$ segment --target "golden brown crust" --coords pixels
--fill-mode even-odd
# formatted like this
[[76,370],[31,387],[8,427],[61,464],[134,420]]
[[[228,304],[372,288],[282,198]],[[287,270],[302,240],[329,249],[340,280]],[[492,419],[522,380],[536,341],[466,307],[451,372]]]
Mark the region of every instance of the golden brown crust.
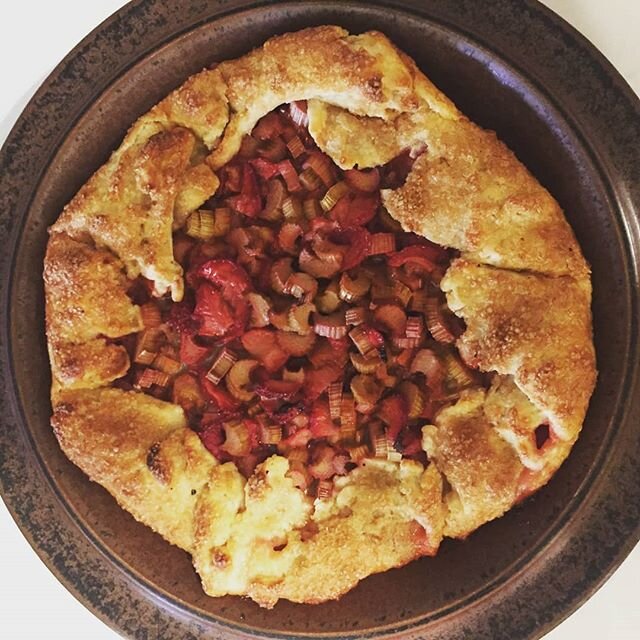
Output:
[[426,426],[423,430],[423,447],[453,489],[444,496],[448,510],[444,534],[453,537],[465,537],[480,525],[505,513],[514,503],[518,495],[520,478],[524,468],[513,449],[501,438],[485,414],[485,392],[481,389],[464,392],[456,404],[443,410],[437,415],[434,426]]
[[188,165],[194,146],[194,137],[186,129],[178,128],[166,131],[150,125],[155,132],[139,144],[124,145],[82,188],[72,201],[67,205],[52,230],[56,232],[63,231],[74,237],[84,237],[88,233],[97,245],[106,247],[115,253],[125,264],[130,278],[142,275],[155,283],[156,293],[162,296],[169,288],[177,301],[182,297],[182,268],[174,261],[171,236],[174,206],[179,185]]
[[[441,540],[444,517],[440,499],[442,488],[440,476],[434,466],[425,470],[417,463],[406,461],[398,465],[373,461],[337,480],[333,498],[313,503],[287,478],[288,463],[286,459],[274,456],[266,461],[246,483],[232,464],[224,464],[213,471],[211,483],[197,505],[197,541],[193,561],[202,578],[205,591],[211,595],[246,594],[264,606],[272,607],[279,598],[308,603],[320,602],[339,597],[367,575],[405,564],[419,556],[435,554]],[[364,531],[371,542],[364,553],[358,553]]]
[[260,48],[236,60],[221,63],[218,68],[227,85],[227,98],[233,112],[222,142],[210,157],[211,167],[218,168],[227,163],[239,148],[242,136],[250,132],[260,117],[282,104],[297,100],[318,99],[349,109],[352,113],[377,117],[388,117],[417,107],[412,75],[395,48],[386,37],[376,31],[351,37],[343,28],[331,26],[307,29],[270,39]]
[[127,511],[171,542],[186,550],[192,550],[194,537],[194,509],[200,493],[207,481],[216,461],[203,446],[198,436],[188,428],[181,408],[140,393],[104,389],[67,391],[61,393],[54,409],[52,424],[61,447],[69,459],[76,464],[94,481],[106,488]]
[[413,118],[407,114],[401,114],[394,119],[368,118],[355,115],[346,110],[318,100],[309,100],[307,109],[309,120],[309,131],[317,145],[334,160],[337,165],[344,169],[376,167],[387,163],[406,150],[412,150],[417,153],[423,145],[416,134]]
[[215,147],[223,133],[229,118],[229,108],[226,96],[227,87],[218,69],[209,69],[201,72],[189,78],[178,88],[157,105],[133,127],[137,127],[147,121],[154,122],[162,122],[166,128],[177,126],[188,129],[196,136],[210,149]]
[[507,271],[458,259],[451,266],[440,286],[447,294],[449,307],[466,322],[466,330],[458,342],[459,351],[469,363],[485,371],[495,371],[504,375],[513,375],[516,384],[547,418],[555,434],[562,440],[573,442],[578,436],[595,383],[595,355],[592,341],[589,291],[569,277],[551,277]]
[[571,275],[581,280],[588,278],[589,271],[573,234],[558,204],[496,136],[493,132],[484,131],[466,119],[449,120],[431,114],[424,137],[429,150],[418,158],[403,187],[395,191],[383,191],[383,201],[388,210],[407,229],[425,236],[438,244],[460,250],[471,260],[509,269],[525,270],[554,275]]
[[104,385],[125,373],[130,362],[124,348],[110,344],[103,338],[114,338],[141,330],[142,324],[139,308],[133,304],[126,294],[127,283],[122,263],[107,251],[97,249],[77,241],[62,233],[56,233],[51,236],[47,249],[44,271],[47,333],[54,379],[68,387],[92,387]]

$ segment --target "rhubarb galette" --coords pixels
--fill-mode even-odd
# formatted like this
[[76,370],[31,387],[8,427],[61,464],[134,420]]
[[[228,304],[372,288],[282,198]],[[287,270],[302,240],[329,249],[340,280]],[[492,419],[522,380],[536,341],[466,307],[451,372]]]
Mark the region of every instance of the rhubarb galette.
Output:
[[330,25],[276,37],[238,60],[223,62],[191,78],[134,124],[120,147],[80,190],[52,227],[45,262],[47,331],[52,371],[53,429],[66,455],[140,521],[191,554],[206,593],[246,595],[268,608],[280,598],[311,604],[339,597],[366,576],[436,553],[443,536],[463,538],[546,483],[566,457],[580,431],[595,379],[588,267],[558,204],[494,135],[469,122],[411,61],[378,32],[351,35]]

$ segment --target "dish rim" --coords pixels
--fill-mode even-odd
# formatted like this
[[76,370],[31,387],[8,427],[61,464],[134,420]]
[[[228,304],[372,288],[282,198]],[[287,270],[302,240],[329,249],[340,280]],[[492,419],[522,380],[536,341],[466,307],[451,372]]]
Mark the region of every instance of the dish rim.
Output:
[[[129,12],[133,13],[141,7],[157,4],[159,0],[138,0],[123,7],[95,29],[69,53],[44,82],[18,119],[0,152],[0,168],[7,165],[20,128],[26,125],[38,110],[38,102],[46,96],[54,80],[64,72],[66,66],[73,60],[88,46],[95,46],[96,41],[118,20],[125,20]],[[3,260],[3,278],[1,283],[4,302],[1,323],[2,358],[5,371],[7,364],[11,365],[12,359],[9,340],[10,332],[8,310],[11,297],[11,283],[10,270],[15,260],[20,239],[22,235],[24,221],[23,216],[10,232],[10,250]],[[640,114],[640,103],[632,91],[608,62],[587,40],[548,9],[537,3],[525,2],[529,9],[539,11],[551,19],[555,26],[577,39],[582,46],[587,48],[592,58],[611,79],[618,85],[622,84],[622,89],[634,109]],[[3,498],[12,516],[31,545],[48,567],[65,586],[77,597],[69,576],[55,567],[50,556],[38,546],[33,537],[33,533],[26,522],[20,518],[12,501],[11,490],[7,491],[5,475],[0,474]],[[627,537],[611,560],[606,571],[595,580],[576,605],[561,616],[557,616],[543,629],[547,631],[569,615],[597,589],[615,569],[635,544],[640,536],[640,520],[637,521],[633,535]],[[355,2],[347,3],[363,6],[385,7],[410,12],[410,5],[420,4],[397,0],[391,3],[384,3],[376,1],[367,3]],[[274,3],[264,2],[241,2],[226,2],[227,5],[234,5],[228,13],[266,6]],[[131,65],[155,50],[167,45],[173,39],[179,37],[180,33],[176,32],[169,38],[156,42],[154,46],[130,61]],[[91,602],[85,596],[78,599],[97,616],[119,632],[124,631],[116,626],[113,620],[105,619]],[[21,408],[11,379],[8,384],[10,389],[8,398],[15,415],[20,415]],[[630,385],[637,385],[637,356],[636,362],[631,364],[636,369],[628,373],[627,379]],[[93,101],[114,82],[115,76],[93,97]],[[442,22],[444,26],[454,31],[461,32],[457,26]],[[602,459],[603,466],[610,461],[612,453]],[[492,0],[495,6],[505,5],[501,0]],[[209,16],[212,22],[222,16],[218,14]],[[3,177],[0,181],[0,196],[4,190]],[[34,193],[39,182],[39,177],[33,181]],[[74,125],[75,121],[71,121],[67,123],[67,130]],[[414,16],[419,17],[418,7],[414,7]],[[477,38],[462,31],[465,36],[477,40]],[[598,470],[589,471],[589,479]],[[49,163],[48,159],[43,165],[43,171]],[[190,25],[189,30],[194,29],[199,25]],[[23,209],[23,213],[29,209],[28,203]],[[287,633],[275,637],[290,637]],[[584,503],[584,499],[575,505],[580,506]],[[7,396],[7,390],[3,388],[3,394]],[[51,157],[55,156],[55,150],[52,150]],[[631,258],[633,258],[633,247],[631,247]],[[427,20],[436,21],[432,16]],[[482,46],[486,47],[487,43],[481,42]],[[511,65],[511,59],[505,61]],[[630,242],[635,238],[626,238]],[[636,236],[636,251],[638,240]],[[56,488],[48,487],[51,491]],[[5,235],[4,228],[1,235]]]

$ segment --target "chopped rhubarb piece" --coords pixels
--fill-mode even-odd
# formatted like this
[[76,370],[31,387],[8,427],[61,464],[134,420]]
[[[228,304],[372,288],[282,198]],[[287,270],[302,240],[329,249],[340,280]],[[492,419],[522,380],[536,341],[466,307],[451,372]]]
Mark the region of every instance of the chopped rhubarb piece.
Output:
[[369,250],[369,255],[389,254],[395,251],[396,249],[395,235],[391,233],[376,233],[371,235],[371,238]]
[[355,401],[352,393],[343,393],[340,409],[340,415],[341,433],[345,434],[355,432],[357,419]]
[[305,148],[303,143],[297,135],[292,138],[286,143],[287,148],[292,158],[296,159],[305,153]]
[[223,428],[225,436],[225,440],[221,448],[230,455],[236,457],[247,456],[251,450],[251,438],[249,430],[244,421],[238,420],[231,421],[223,423]]
[[206,449],[216,458],[221,462],[229,460],[228,454],[221,449],[225,439],[225,435],[223,427],[220,422],[206,424],[199,434],[201,440]]
[[380,405],[379,416],[387,426],[387,436],[390,442],[394,443],[400,432],[406,425],[408,418],[408,411],[405,400],[401,395],[393,394],[382,400]]
[[299,178],[301,184],[303,188],[309,192],[314,192],[322,188],[323,184],[322,181],[316,173],[311,168],[307,168],[300,173]]
[[427,328],[429,332],[437,342],[446,343],[451,343],[455,342],[456,337],[451,331],[448,326],[441,307],[439,300],[435,298],[428,298],[425,303],[425,316]]
[[343,392],[343,385],[341,381],[330,384],[328,388],[329,411],[330,415],[333,420],[338,420],[340,416],[340,412]]
[[261,218],[273,221],[279,220],[284,214],[283,208],[287,193],[286,188],[280,179],[273,179],[268,182],[266,199],[264,208],[260,215]]
[[206,400],[196,378],[192,374],[184,373],[177,377],[173,382],[172,395],[172,401],[176,404],[180,405],[186,413],[203,410]]
[[407,323],[407,318],[403,309],[399,305],[383,304],[376,308],[373,316],[375,323],[393,336],[401,336],[405,334]]
[[372,168],[374,169],[362,170],[351,169],[344,172],[345,179],[350,186],[355,189],[360,191],[372,193],[378,189],[380,182],[380,174],[378,168]]
[[270,324],[270,315],[271,306],[269,301],[263,295],[251,292],[245,296],[250,307],[250,315],[249,326],[252,328],[261,328]]
[[407,319],[406,328],[406,338],[413,338],[420,339],[423,337],[424,329],[424,322],[422,316],[412,316]]
[[294,123],[298,126],[304,128],[308,126],[309,122],[309,118],[307,112],[307,105],[306,101],[294,101],[289,104],[289,116]]
[[316,341],[316,336],[312,333],[305,335],[300,335],[292,332],[280,331],[276,333],[277,342],[281,349],[289,355],[296,357],[304,356],[310,353]]
[[303,235],[302,227],[296,223],[285,223],[280,229],[277,237],[278,241],[278,245],[281,250],[292,255],[299,255],[299,248],[297,244],[298,239]]
[[345,320],[348,325],[356,326],[361,324],[366,321],[367,315],[367,311],[362,307],[355,307],[347,310],[345,316]]
[[315,198],[306,198],[303,202],[303,211],[304,215],[307,220],[313,220],[317,218],[322,215],[322,209],[319,200]]
[[285,160],[278,163],[278,170],[280,174],[285,181],[287,189],[291,192],[301,191],[302,187],[295,168],[290,160]]
[[310,322],[310,315],[316,311],[315,305],[309,303],[305,303],[303,304],[295,305],[290,308],[288,315],[288,324],[290,329],[300,335],[307,335],[313,332]]
[[271,445],[279,443],[282,439],[283,431],[281,426],[277,425],[261,425],[261,427],[259,439],[262,444]]
[[334,423],[331,416],[329,406],[326,400],[316,400],[312,406],[309,425],[314,438],[321,438],[336,435],[338,432],[338,428]]
[[284,218],[288,220],[300,220],[303,215],[303,205],[300,197],[295,194],[292,194],[283,200],[282,205],[282,210]]
[[350,356],[351,361],[357,372],[364,374],[374,374],[382,362],[380,357],[377,353],[373,352],[370,356],[366,357],[359,353],[351,353]]
[[253,168],[247,163],[243,165],[242,174],[242,187],[239,195],[228,198],[229,205],[239,213],[243,214],[250,217],[254,217],[258,215],[262,209],[262,201],[256,176]]
[[270,272],[270,284],[274,291],[283,295],[286,283],[293,272],[292,267],[292,260],[289,256],[288,258],[281,258],[272,264]]
[[[331,212],[331,217],[339,223],[342,228],[347,228],[360,227],[369,223],[374,217],[379,204],[379,198],[377,194],[372,195],[368,194],[357,194],[344,196]],[[344,200],[348,200],[346,204],[342,204]]]
[[158,354],[155,358],[153,362],[153,367],[158,370],[169,375],[174,375],[179,372],[182,367],[180,362],[168,356],[163,354]]
[[372,412],[382,393],[383,389],[372,375],[359,374],[351,380],[350,387],[357,406],[357,410],[361,413],[367,414]]
[[223,388],[215,385],[207,379],[205,374],[203,373],[200,378],[200,384],[205,393],[220,411],[235,411],[240,407],[239,402],[235,399]]
[[323,210],[327,212],[333,209],[339,202],[344,197],[349,193],[349,188],[347,184],[341,181],[335,184],[329,188],[320,203]]
[[156,328],[149,328],[138,334],[134,356],[134,362],[138,364],[149,365],[153,363],[157,355],[163,340],[163,335],[161,331]]
[[333,448],[325,444],[321,444],[313,449],[309,466],[309,471],[312,476],[313,477],[320,480],[326,480],[332,477],[335,473],[333,462],[333,458],[335,457],[335,452]]
[[319,480],[316,491],[317,498],[321,500],[327,500],[332,497],[334,485],[332,481],[328,479],[324,480]]
[[404,350],[413,349],[419,346],[422,338],[411,338],[404,336],[393,336],[392,341],[393,345],[399,348]]
[[286,295],[291,295],[299,299],[302,299],[307,302],[311,301],[316,295],[318,288],[318,281],[307,273],[298,272],[292,274],[287,280],[283,288],[283,293]]
[[194,312],[194,317],[200,321],[199,334],[207,336],[223,336],[234,327],[236,320],[232,308],[228,305],[223,296],[222,292],[215,287],[208,283],[203,283],[198,288],[196,292],[196,304]]
[[369,334],[366,327],[363,325],[358,325],[349,332],[349,336],[361,354],[366,357],[376,350],[376,348],[369,338]]
[[388,265],[391,267],[399,267],[408,264],[420,268],[426,272],[430,272],[434,270],[437,265],[435,261],[441,249],[437,247],[438,253],[432,250],[431,247],[424,245],[413,245],[405,248],[388,257]]
[[365,273],[359,272],[355,278],[353,278],[346,272],[341,275],[339,286],[339,292],[340,298],[346,302],[351,303],[361,299],[370,289],[371,282]]
[[255,360],[245,359],[235,362],[226,376],[225,381],[228,390],[234,398],[243,402],[249,401],[254,397],[255,391],[251,389],[252,385],[251,375],[259,363]]
[[334,242],[349,247],[342,264],[342,270],[348,270],[357,266],[365,259],[368,254],[370,243],[370,233],[364,228],[359,227],[332,231],[329,238]]
[[404,399],[406,404],[408,417],[410,419],[415,419],[421,416],[425,403],[425,399],[423,394],[416,384],[408,381],[404,381],[398,386],[398,390]]
[[222,379],[228,372],[237,360],[237,356],[230,350],[225,347],[220,352],[215,359],[211,367],[205,377],[214,384],[219,384]]
[[342,338],[347,335],[348,328],[346,324],[344,312],[336,312],[328,316],[323,316],[317,313],[314,320],[314,331],[317,335],[328,338],[337,339]]
[[262,158],[257,158],[249,161],[256,173],[265,181],[269,180],[280,173],[279,167],[277,163],[271,162]]
[[335,181],[333,165],[330,157],[319,151],[314,151],[305,162],[303,166],[305,169],[310,167],[321,179],[326,187],[330,187]]
[[283,367],[289,356],[279,345],[276,332],[272,329],[262,328],[264,329],[253,329],[245,333],[241,338],[242,345],[252,356],[260,361],[268,371],[273,373]]
[[444,357],[444,361],[446,372],[447,386],[453,386],[457,391],[474,385],[477,381],[476,374],[465,365],[458,356],[451,353],[446,353]]
[[327,389],[330,384],[340,378],[343,372],[342,366],[337,366],[334,364],[328,364],[318,368],[311,369],[306,371],[305,380],[304,392],[307,397],[312,400],[318,397]]
[[250,279],[245,270],[230,260],[224,259],[208,260],[200,266],[197,271],[197,276],[206,280],[222,289],[226,296],[233,295],[239,295],[244,293],[252,288]]
[[156,328],[162,324],[162,319],[160,310],[157,304],[152,302],[150,302],[140,306],[140,313],[145,329]]
[[148,389],[153,386],[164,387],[168,386],[169,382],[169,375],[160,371],[149,369],[145,369],[137,373],[133,388],[140,389]]
[[370,457],[371,453],[368,446],[365,444],[361,444],[354,447],[348,447],[347,450],[348,453],[352,462],[357,463],[361,461],[366,458]]
[[187,220],[185,231],[190,237],[201,240],[209,240],[215,236],[215,216],[213,211],[203,210],[199,210],[192,213]]
[[210,353],[210,348],[199,345],[195,340],[195,336],[185,333],[181,334],[180,353],[180,361],[188,367],[194,367],[199,365]]

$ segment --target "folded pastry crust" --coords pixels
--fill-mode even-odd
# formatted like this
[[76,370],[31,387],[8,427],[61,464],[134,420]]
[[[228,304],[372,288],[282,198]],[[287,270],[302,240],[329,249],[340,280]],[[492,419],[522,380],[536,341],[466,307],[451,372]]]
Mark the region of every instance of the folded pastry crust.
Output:
[[62,233],[53,233],[50,238],[45,259],[44,277],[46,294],[46,316],[48,344],[54,383],[66,388],[102,386],[123,375],[129,368],[129,359],[126,350],[120,346],[109,344],[106,338],[114,338],[138,331],[143,327],[139,309],[126,294],[128,284],[122,263],[111,253],[77,241]]
[[555,435],[562,440],[572,442],[577,438],[595,382],[595,357],[591,332],[590,294],[581,284],[568,277],[553,277],[504,270],[460,259],[453,262],[442,281],[441,287],[446,292],[449,308],[466,321],[466,330],[457,343],[460,351],[467,362],[485,371],[495,371],[504,375],[512,375],[517,386],[548,420]]
[[[47,331],[53,376],[54,430],[66,455],[135,517],[192,555],[207,594],[244,594],[269,607],[280,598],[314,603],[339,596],[366,576],[436,552],[443,534],[462,538],[548,480],[566,456],[580,429],[595,381],[595,361],[591,333],[589,269],[559,205],[494,135],[469,122],[411,61],[377,31],[353,36],[340,27],[320,27],[272,38],[260,49],[194,76],[135,123],[120,146],[71,201],[52,228],[45,263]],[[489,391],[471,389],[424,428],[424,447],[432,461],[426,469],[414,462],[365,464],[338,480],[331,500],[313,503],[288,479],[286,458],[270,457],[247,482],[232,464],[219,465],[187,425],[181,408],[143,394],[106,387],[129,368],[126,351],[108,340],[142,329],[139,310],[126,295],[131,281],[141,275],[152,282],[157,296],[170,291],[174,301],[183,297],[182,270],[173,257],[172,232],[219,188],[216,171],[231,159],[258,120],[279,104],[308,99],[309,129],[317,144],[343,168],[379,166],[406,150],[418,157],[403,187],[383,192],[384,205],[403,227],[462,253],[441,281],[451,308],[467,325],[457,344],[466,362],[496,376]],[[541,450],[535,444],[535,430],[545,422],[553,435]],[[361,554],[363,534],[367,536],[367,551]]]
[[[312,503],[287,475],[288,462],[285,458],[274,456],[261,465],[247,482],[231,463],[216,467],[207,491],[199,502],[196,514],[197,536],[194,563],[202,578],[205,591],[211,595],[246,594],[264,606],[271,607],[280,597],[298,602],[315,603],[337,598],[367,576],[436,552],[442,538],[444,511],[441,504],[442,484],[440,475],[433,465],[424,470],[419,463],[406,460],[399,464],[371,461],[338,480],[332,499]],[[366,552],[357,553],[363,542],[366,535]]]

